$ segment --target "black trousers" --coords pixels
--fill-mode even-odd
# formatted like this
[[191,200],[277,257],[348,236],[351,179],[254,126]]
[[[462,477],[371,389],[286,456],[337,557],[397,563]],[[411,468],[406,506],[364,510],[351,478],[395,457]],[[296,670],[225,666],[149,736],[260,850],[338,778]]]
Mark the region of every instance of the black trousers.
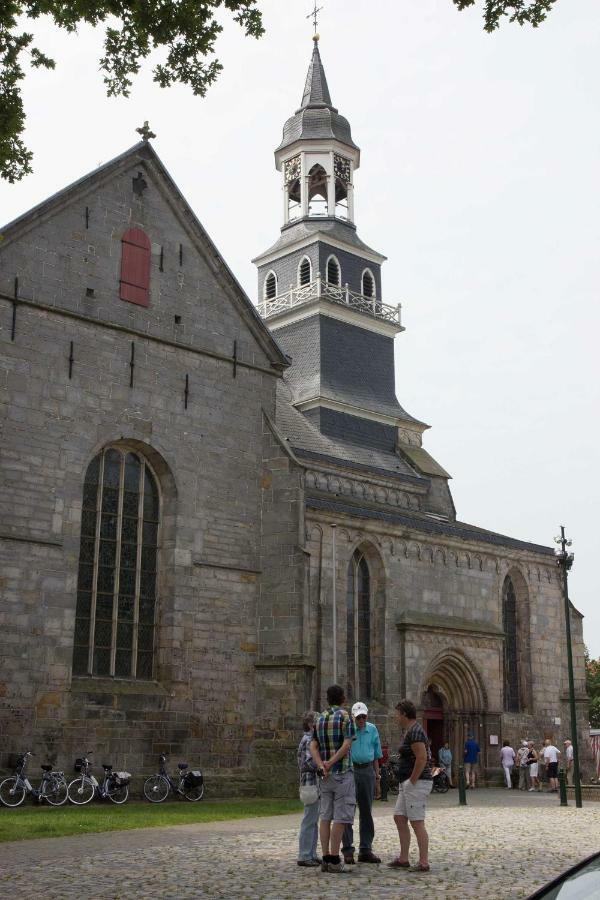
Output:
[[[375,787],[376,783],[375,772],[372,766],[364,768],[354,768],[354,774],[357,804],[359,815],[359,852],[371,850],[374,837],[374,824],[372,814],[372,806],[375,795]],[[348,854],[353,853],[355,849],[353,844],[354,838],[353,825],[345,825],[342,841],[342,854]]]

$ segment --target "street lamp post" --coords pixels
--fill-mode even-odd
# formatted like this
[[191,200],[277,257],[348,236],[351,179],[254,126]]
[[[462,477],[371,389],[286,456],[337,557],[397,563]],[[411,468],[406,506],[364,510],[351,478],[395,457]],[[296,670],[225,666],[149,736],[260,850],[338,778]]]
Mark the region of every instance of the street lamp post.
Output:
[[563,584],[563,591],[567,646],[567,659],[571,729],[573,750],[573,773],[576,807],[581,808],[582,802],[579,761],[577,723],[574,683],[571,632],[570,607],[568,593],[568,573],[573,564],[574,556],[573,552],[567,552],[567,547],[572,546],[572,541],[565,538],[565,528],[561,525],[561,536],[555,538],[555,542],[561,547],[555,551],[557,565],[561,569]]

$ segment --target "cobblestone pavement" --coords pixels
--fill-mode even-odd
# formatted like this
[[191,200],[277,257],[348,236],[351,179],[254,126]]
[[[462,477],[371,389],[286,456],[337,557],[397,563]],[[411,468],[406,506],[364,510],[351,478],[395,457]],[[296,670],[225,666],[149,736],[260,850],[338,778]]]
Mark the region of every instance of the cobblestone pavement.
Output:
[[[560,808],[556,796],[512,793],[495,790],[470,792],[468,807],[458,807],[456,790],[430,799],[428,818],[431,846],[431,873],[420,874],[391,870],[384,865],[355,865],[342,875],[323,874],[318,870],[296,867],[298,816],[290,816],[50,839],[0,845],[0,898],[92,898],[100,900],[122,898],[246,898],[254,900],[338,900],[341,891],[356,889],[360,898],[397,898],[417,894],[422,898],[520,898],[598,848],[600,833],[600,807],[590,802],[584,809]],[[376,804],[376,850],[386,862],[397,852],[397,837],[392,818],[393,802]]]

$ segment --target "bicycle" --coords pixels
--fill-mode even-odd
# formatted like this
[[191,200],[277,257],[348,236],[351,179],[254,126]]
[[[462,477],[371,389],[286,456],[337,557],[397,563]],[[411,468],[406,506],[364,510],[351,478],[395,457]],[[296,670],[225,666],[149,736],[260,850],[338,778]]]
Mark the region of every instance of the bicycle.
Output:
[[72,781],[68,786],[68,800],[75,805],[84,805],[90,802],[96,795],[103,799],[109,799],[116,804],[124,804],[128,798],[131,775],[127,772],[114,772],[112,765],[103,764],[104,776],[100,784],[91,771],[91,763],[88,757],[92,754],[89,750],[84,758],[76,758],[74,767],[76,772],[81,772],[80,776]]
[[204,794],[204,781],[201,771],[185,771],[189,768],[187,763],[178,763],[179,780],[172,779],[166,768],[166,756],[162,753],[159,757],[159,772],[146,779],[143,790],[147,800],[153,803],[164,802],[170,791],[192,802],[196,802],[202,799]]
[[51,806],[59,806],[65,803],[67,798],[67,783],[63,772],[53,771],[53,767],[48,764],[41,765],[43,773],[38,790],[33,788],[26,774],[28,760],[33,754],[29,751],[18,757],[15,769],[15,774],[3,780],[0,784],[0,800],[6,807],[18,807],[24,800],[28,792],[39,802],[47,801]]

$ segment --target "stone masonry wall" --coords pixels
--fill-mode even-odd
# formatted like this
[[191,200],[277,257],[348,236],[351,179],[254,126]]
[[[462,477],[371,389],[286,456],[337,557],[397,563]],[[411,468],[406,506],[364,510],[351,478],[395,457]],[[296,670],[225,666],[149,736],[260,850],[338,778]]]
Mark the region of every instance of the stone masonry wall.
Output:
[[[274,411],[275,372],[268,374],[269,359],[232,299],[231,289],[197,247],[151,168],[136,160],[109,179],[86,186],[85,196],[67,196],[48,218],[43,215],[0,249],[0,378],[3,424],[0,493],[0,719],[3,766],[10,755],[31,746],[39,756],[69,768],[73,757],[93,747],[96,761],[108,754],[113,764],[134,770],[155,766],[158,752],[185,756],[209,769],[247,767],[255,712],[256,615],[260,589],[262,410]],[[147,457],[158,477],[162,504],[156,682],[71,677],[83,476],[90,461],[109,442],[129,447]],[[145,229],[154,244],[149,310],[119,300],[120,235],[131,224]],[[11,339],[13,277],[19,277],[19,297],[32,303],[18,304],[15,337]],[[141,199],[132,192],[132,180],[142,168],[147,187]],[[239,366],[209,354],[231,355],[235,339]],[[130,384],[131,342],[136,343],[132,388]],[[188,408],[183,400],[186,374],[189,382]],[[74,360],[70,379],[68,358],[71,340]],[[86,205],[90,228],[83,226]],[[161,245],[165,271],[159,270]],[[188,343],[189,349],[166,341]]]

